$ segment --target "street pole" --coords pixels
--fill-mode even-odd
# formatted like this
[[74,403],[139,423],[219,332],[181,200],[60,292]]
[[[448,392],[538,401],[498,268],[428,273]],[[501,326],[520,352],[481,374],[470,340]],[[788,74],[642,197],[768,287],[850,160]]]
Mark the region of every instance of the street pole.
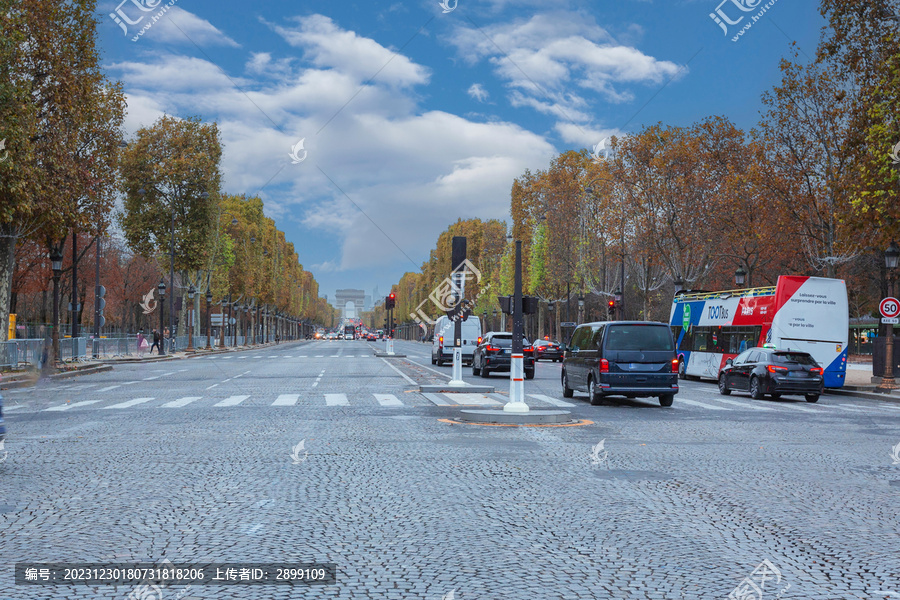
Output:
[[95,237],[96,268],[95,266],[95,303],[94,326],[94,337],[95,341],[93,345],[96,350],[94,353],[94,358],[99,358],[99,346],[100,332],[100,304],[101,300],[100,293],[100,263],[101,239],[99,235]]
[[161,340],[158,349],[158,353],[160,356],[165,355],[165,340],[163,332],[164,332],[164,308],[165,302],[164,298],[165,290],[165,285],[162,281],[158,286],[160,299],[159,304],[160,313],[159,334]]
[[78,302],[77,289],[78,285],[77,274],[77,230],[73,227],[72,231],[73,235],[72,254],[72,281],[71,304],[71,337],[73,340],[78,337],[79,329],[77,320],[78,310]]
[[59,359],[60,353],[59,326],[60,315],[59,314],[59,282],[62,270],[63,250],[61,246],[51,246],[50,251],[53,285],[53,310],[51,331],[52,341],[51,348],[52,360],[48,360],[49,365],[45,363],[44,367],[52,366],[55,367]]
[[[876,388],[879,392],[890,393],[897,389],[897,386],[894,375],[894,357],[893,348],[894,326],[892,323],[887,323],[887,328],[885,344],[885,370],[880,385]],[[893,272],[898,265],[898,258],[900,258],[900,250],[893,240],[884,254],[888,285],[888,296],[893,298]]]
[[453,270],[451,274],[455,299],[454,334],[453,351],[452,376],[448,384],[452,386],[462,386],[466,385],[463,379],[462,370],[462,312],[465,308],[463,303],[465,298],[465,276],[467,252],[467,238],[462,236],[454,236],[452,240],[452,262],[451,266]]
[[175,208],[173,201],[171,213],[171,232],[170,255],[170,311],[169,320],[170,326],[169,330],[173,340],[175,335],[174,322],[175,311],[174,310],[175,289],[174,281],[175,237]]
[[514,294],[513,298],[512,349],[510,376],[510,401],[503,407],[505,412],[527,413],[530,409],[524,400],[524,370],[522,292],[522,275],[521,240],[516,241],[515,277]]
[[207,341],[206,350],[212,350],[211,337],[211,307],[212,293],[208,288],[205,296],[207,309],[206,314],[206,325]]

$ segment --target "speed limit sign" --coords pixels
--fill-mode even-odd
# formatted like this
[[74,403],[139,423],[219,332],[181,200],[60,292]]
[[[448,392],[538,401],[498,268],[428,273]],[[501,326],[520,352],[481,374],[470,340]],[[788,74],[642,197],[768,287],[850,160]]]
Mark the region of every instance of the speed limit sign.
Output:
[[886,318],[895,318],[900,316],[900,301],[892,297],[887,297],[880,302],[879,309],[882,316]]

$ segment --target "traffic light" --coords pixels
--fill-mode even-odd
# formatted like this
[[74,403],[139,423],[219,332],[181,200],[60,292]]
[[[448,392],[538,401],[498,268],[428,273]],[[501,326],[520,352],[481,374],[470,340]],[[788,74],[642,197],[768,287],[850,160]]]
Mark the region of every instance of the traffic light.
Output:
[[608,316],[610,320],[615,320],[616,307],[616,303],[614,299],[610,299],[607,303],[608,311]]
[[386,299],[385,308],[390,309],[396,308],[395,307],[395,303],[396,297],[395,293],[391,293]]
[[96,318],[95,322],[96,324],[95,328],[99,334],[99,328],[104,327],[105,323],[104,311],[106,304],[105,296],[106,290],[104,286],[98,285],[95,290],[96,300]]

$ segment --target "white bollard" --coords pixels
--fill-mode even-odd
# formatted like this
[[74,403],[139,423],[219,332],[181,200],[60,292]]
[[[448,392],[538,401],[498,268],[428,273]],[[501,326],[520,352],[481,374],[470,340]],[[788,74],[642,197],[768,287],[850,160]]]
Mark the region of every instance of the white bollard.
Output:
[[506,412],[511,412],[524,413],[529,412],[529,408],[524,399],[524,355],[520,354],[515,354],[511,357],[510,380],[510,401],[502,408]]

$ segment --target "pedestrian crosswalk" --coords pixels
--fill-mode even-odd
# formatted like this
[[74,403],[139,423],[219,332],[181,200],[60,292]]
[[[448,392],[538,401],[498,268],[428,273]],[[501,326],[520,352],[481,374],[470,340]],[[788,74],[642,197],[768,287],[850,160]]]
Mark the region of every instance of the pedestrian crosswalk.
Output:
[[[250,360],[273,359],[289,359],[298,358],[302,359],[309,358],[372,358],[373,354],[338,354],[326,355],[322,354],[310,355],[305,354],[301,355],[279,355],[241,354],[233,355],[227,354],[225,355],[215,355],[200,357],[196,360]],[[417,359],[422,357],[413,357]]]
[[[109,386],[88,392],[97,395],[91,399],[39,406],[33,411],[62,412],[84,409],[100,409],[114,411],[156,408],[170,409],[207,408],[225,409],[239,407],[316,407],[339,408],[382,407],[389,408],[430,406],[447,407],[475,407],[500,408],[509,401],[508,395],[501,393],[421,393],[409,390],[399,393],[371,393],[362,391],[343,393],[319,391],[313,388],[290,393],[228,395],[208,390],[210,394],[163,398],[144,396],[129,398],[126,393],[128,388],[120,386]],[[747,398],[724,398],[713,396],[690,397],[686,394],[678,394],[670,411],[680,414],[708,414],[712,416],[743,411],[771,417],[802,412],[811,415],[828,415],[848,417],[855,415],[873,414],[900,417],[900,407],[883,403],[850,404],[837,401],[814,403],[782,401],[757,401]],[[591,407],[583,395],[565,400],[548,395],[528,393],[526,399],[531,408],[583,408],[595,412],[633,406],[634,401],[611,398],[604,402],[604,407]],[[29,405],[6,405],[5,411],[27,410]],[[648,398],[637,401],[654,404],[655,399]]]

